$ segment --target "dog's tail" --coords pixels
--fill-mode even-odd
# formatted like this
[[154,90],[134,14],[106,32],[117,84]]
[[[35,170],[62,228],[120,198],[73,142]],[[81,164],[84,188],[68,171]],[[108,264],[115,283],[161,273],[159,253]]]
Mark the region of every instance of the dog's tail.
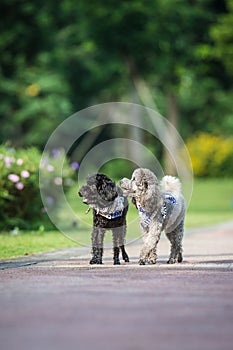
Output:
[[162,191],[169,192],[177,193],[177,194],[181,193],[181,183],[178,178],[171,176],[164,176],[161,181],[161,187]]

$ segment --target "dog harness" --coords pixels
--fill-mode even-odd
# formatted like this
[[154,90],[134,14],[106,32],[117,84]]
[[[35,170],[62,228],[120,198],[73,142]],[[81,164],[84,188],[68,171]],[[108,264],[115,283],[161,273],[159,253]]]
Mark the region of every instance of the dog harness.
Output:
[[110,220],[113,219],[120,217],[123,215],[124,205],[124,201],[125,201],[124,197],[120,196],[119,196],[115,198],[115,199],[110,205],[110,206],[101,209],[94,209],[98,212],[96,213]]
[[[137,203],[137,208],[139,212],[141,224],[142,227],[145,228],[149,225],[156,216],[158,212],[158,211],[154,213],[151,213],[145,210],[141,207],[140,203]],[[166,202],[164,202],[160,212],[164,220],[166,217],[167,213],[167,209]],[[171,195],[167,195],[166,194],[165,199],[168,199],[171,203],[175,205],[177,203],[176,198]]]

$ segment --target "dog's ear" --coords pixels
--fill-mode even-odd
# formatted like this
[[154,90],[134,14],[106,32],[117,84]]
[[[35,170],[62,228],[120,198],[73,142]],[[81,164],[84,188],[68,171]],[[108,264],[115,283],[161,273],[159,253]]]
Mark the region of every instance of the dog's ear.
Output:
[[144,181],[143,185],[144,183],[144,188],[147,189],[148,189],[148,183],[149,182],[145,181]]
[[97,184],[101,183],[102,185],[103,181],[103,175],[98,173],[95,175],[96,182]]
[[137,209],[137,203],[135,197],[132,197],[132,203]]
[[115,188],[115,183],[111,181],[107,181],[105,184],[106,190],[111,191]]

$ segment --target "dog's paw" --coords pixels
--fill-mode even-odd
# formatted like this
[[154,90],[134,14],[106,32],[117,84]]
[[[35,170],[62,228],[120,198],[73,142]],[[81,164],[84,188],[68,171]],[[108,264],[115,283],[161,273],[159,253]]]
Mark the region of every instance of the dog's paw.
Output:
[[122,258],[125,262],[129,262],[129,258],[127,253],[126,253],[124,245],[120,246],[120,247],[122,254]]
[[127,254],[125,253],[121,255],[123,256],[122,257],[125,262],[129,262],[129,258]]
[[92,264],[102,264],[102,259],[98,258],[92,258],[89,263]]
[[169,261],[168,259],[167,264],[172,264],[176,263],[176,259],[174,258],[169,258]]
[[178,263],[181,263],[183,260],[182,254],[180,252],[178,255]]
[[148,259],[148,264],[152,264],[150,265],[155,264],[156,264],[156,259],[150,259],[149,261]]
[[120,265],[120,261],[119,258],[115,258],[117,259],[114,259],[114,263],[112,264],[116,265]]
[[141,259],[139,261],[139,265],[145,265],[146,264],[145,260]]

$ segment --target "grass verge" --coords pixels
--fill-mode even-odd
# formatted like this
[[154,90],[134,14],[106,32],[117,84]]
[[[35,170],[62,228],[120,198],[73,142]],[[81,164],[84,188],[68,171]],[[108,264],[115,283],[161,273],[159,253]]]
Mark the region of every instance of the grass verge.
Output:
[[42,252],[70,247],[78,245],[76,243],[67,238],[58,231],[41,232],[33,231],[21,231],[17,234],[7,233],[1,234],[0,254],[0,258],[3,259],[16,257],[29,255]]
[[201,180],[199,179],[194,181],[194,185],[192,198],[189,206],[187,211],[186,220],[186,227],[197,227],[211,225],[222,222],[233,220],[233,179],[205,179]]

